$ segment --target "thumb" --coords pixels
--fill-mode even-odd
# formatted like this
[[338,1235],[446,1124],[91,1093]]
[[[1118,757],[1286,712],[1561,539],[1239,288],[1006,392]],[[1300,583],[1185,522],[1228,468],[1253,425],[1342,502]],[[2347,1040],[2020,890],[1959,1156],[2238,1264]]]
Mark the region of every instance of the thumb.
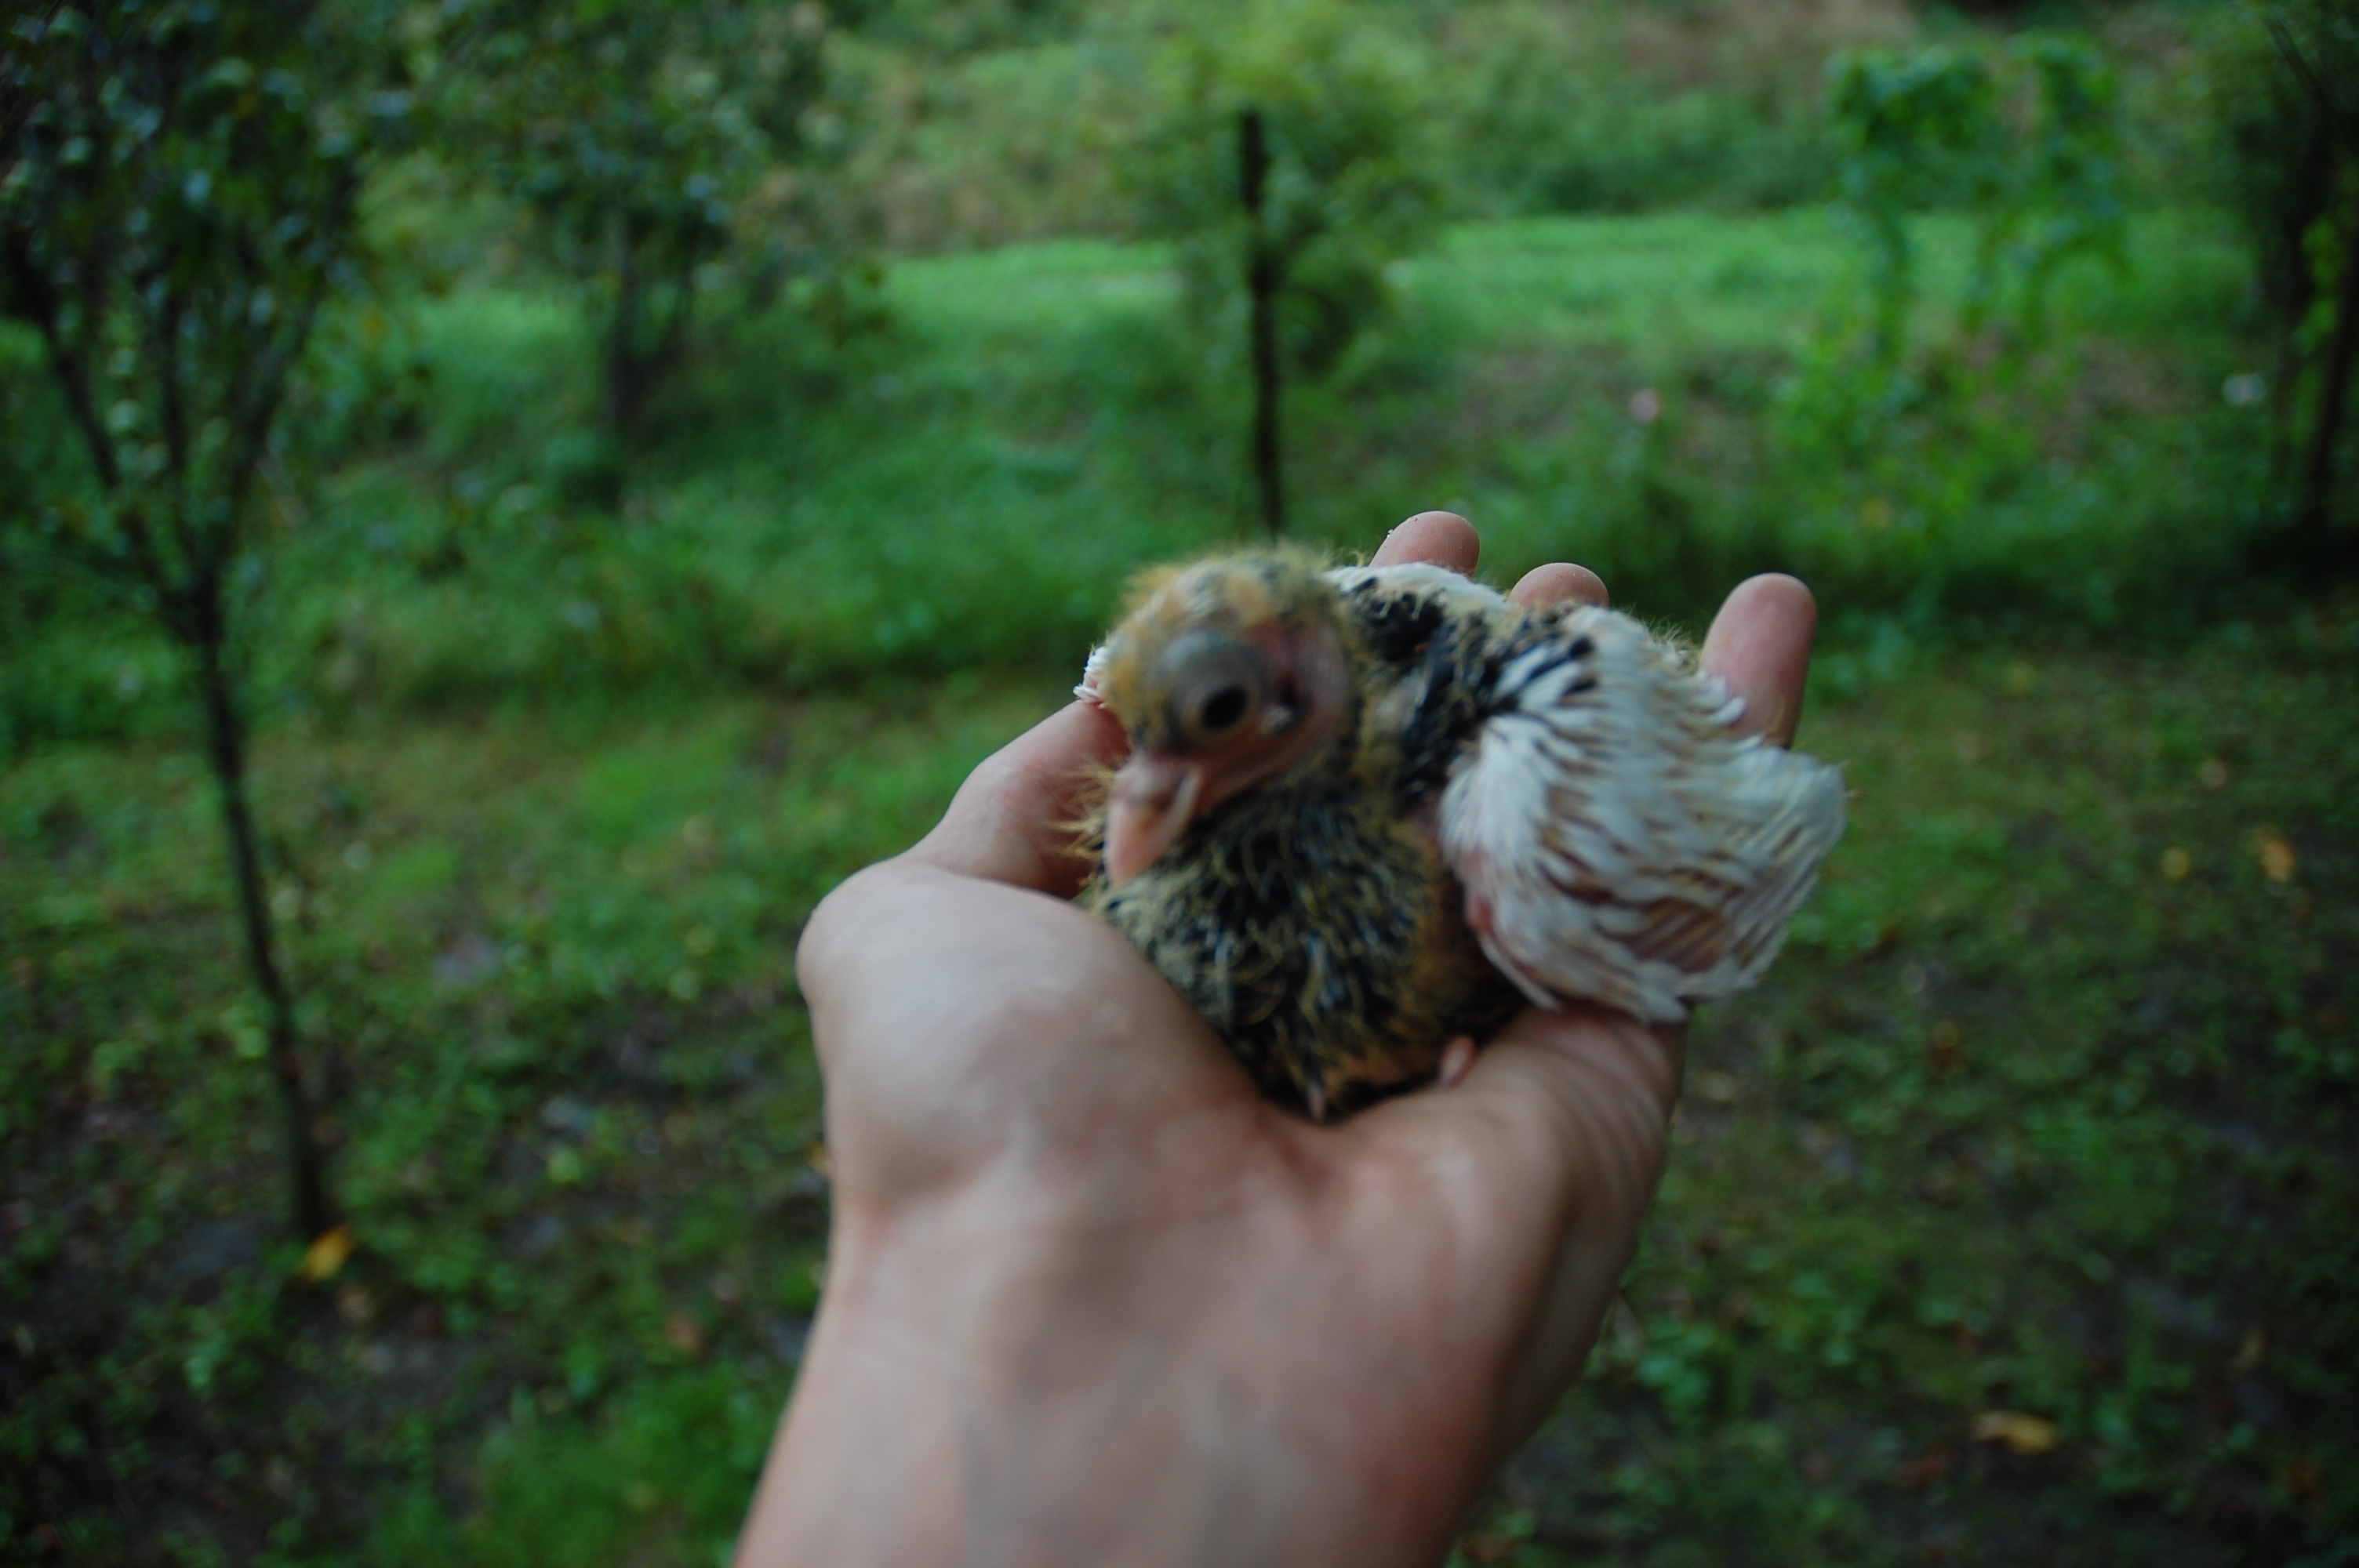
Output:
[[952,871],[1069,898],[1078,891],[1092,868],[1076,851],[1071,826],[1086,809],[1095,771],[1117,764],[1127,751],[1126,737],[1118,720],[1093,701],[1082,700],[1065,707],[981,763],[961,787],[940,823],[908,852],[908,858]]

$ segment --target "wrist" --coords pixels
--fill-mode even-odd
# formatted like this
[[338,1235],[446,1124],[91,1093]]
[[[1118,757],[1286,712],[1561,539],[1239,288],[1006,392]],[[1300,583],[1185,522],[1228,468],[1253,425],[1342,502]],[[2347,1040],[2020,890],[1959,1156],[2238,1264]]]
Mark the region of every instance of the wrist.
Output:
[[[1364,1369],[1342,1397],[1275,1399],[1268,1341],[1223,1303],[1221,1280],[1266,1274],[1209,1259],[1189,1291],[1158,1273],[1151,1298],[1124,1289],[1121,1240],[1049,1216],[1013,1225],[1003,1207],[951,1200],[874,1228],[840,1224],[827,1294],[739,1563],[1122,1564],[1430,1563],[1438,1559],[1479,1477],[1480,1454],[1458,1462],[1469,1476],[1453,1488],[1444,1474],[1475,1440],[1427,1429],[1411,1444],[1367,1439],[1385,1413],[1381,1372]],[[1408,1473],[1386,1474],[1372,1454],[1421,1454]]]

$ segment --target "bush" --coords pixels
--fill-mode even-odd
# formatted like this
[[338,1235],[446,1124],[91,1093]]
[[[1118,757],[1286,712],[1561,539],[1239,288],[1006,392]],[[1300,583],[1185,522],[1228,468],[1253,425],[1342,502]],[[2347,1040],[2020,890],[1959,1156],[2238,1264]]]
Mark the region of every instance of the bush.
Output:
[[[1727,6],[1694,7],[1680,15],[1603,5],[1545,6],[1514,1],[1459,11],[1444,25],[1436,47],[1448,84],[1444,98],[1455,198],[1466,209],[1524,212],[1630,211],[1691,203],[1740,209],[1778,207],[1821,199],[1832,191],[1836,147],[1817,103],[1819,70],[1830,47],[1855,36],[1799,23],[1765,36],[1748,36],[1747,15]],[[1716,46],[1721,52],[1702,82],[1669,63]],[[1872,8],[1866,13],[1871,38],[1883,35]]]

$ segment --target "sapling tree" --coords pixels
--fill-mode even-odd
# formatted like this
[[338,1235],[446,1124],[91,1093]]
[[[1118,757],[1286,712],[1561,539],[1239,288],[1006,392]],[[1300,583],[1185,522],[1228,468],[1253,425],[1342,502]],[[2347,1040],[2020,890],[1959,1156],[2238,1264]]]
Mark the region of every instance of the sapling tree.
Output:
[[529,211],[553,260],[584,285],[601,322],[602,416],[611,437],[626,443],[688,342],[701,269],[733,256],[755,297],[766,297],[782,271],[819,269],[826,250],[797,218],[810,179],[794,165],[840,140],[846,119],[828,99],[828,12],[815,1],[752,7],[714,0],[478,0],[452,6],[453,27],[468,36],[469,69],[450,74],[444,122],[456,158]]
[[1139,197],[1144,228],[1175,240],[1190,313],[1201,324],[1247,350],[1255,368],[1254,454],[1264,524],[1275,533],[1283,524],[1283,486],[1277,410],[1285,379],[1325,377],[1394,304],[1387,265],[1430,242],[1443,197],[1428,137],[1422,80],[1413,55],[1336,0],[1266,0],[1211,28],[1176,34],[1159,59],[1158,105],[1130,156],[1127,178]]
[[[2100,57],[2072,38],[2031,34],[2001,49],[1940,45],[1909,52],[1865,51],[1831,61],[1829,105],[1842,149],[1841,197],[1866,243],[1868,285],[1861,308],[1838,308],[1779,403],[1780,443],[1797,453],[1796,478],[1870,539],[1897,524],[1886,544],[1897,564],[1930,531],[1976,524],[1988,502],[2037,459],[2037,428],[2021,395],[2047,393],[2069,358],[2033,358],[2050,344],[2047,306],[2056,278],[2086,259],[2121,260],[2126,237],[2113,76]],[[1919,344],[1919,215],[1938,211],[1972,236],[1962,295]]]
[[2126,232],[2114,73],[2095,52],[2070,39],[2031,34],[1996,60],[1970,50],[1940,45],[1910,54],[1874,51],[1839,56],[1832,64],[1831,108],[1846,146],[1840,183],[1844,201],[1866,230],[1871,246],[1875,349],[1880,361],[1896,365],[1906,349],[1908,318],[1916,297],[1916,247],[1908,227],[1912,214],[1938,207],[1969,215],[1977,233],[1961,324],[1972,335],[2004,309],[2017,346],[2036,342],[2045,331],[2047,295],[2057,274],[2076,258],[2122,262]]
[[357,196],[373,156],[400,135],[410,113],[386,12],[364,0],[92,0],[19,14],[0,33],[0,309],[35,330],[84,460],[81,480],[47,495],[7,499],[47,551],[120,586],[179,648],[201,715],[225,832],[246,967],[260,1001],[283,1129],[289,1217],[299,1237],[318,1237],[333,1218],[288,979],[265,895],[248,784],[238,623],[262,572],[257,481],[281,434],[282,414],[320,312],[350,273]]
[[2044,329],[2048,290],[2054,277],[2068,264],[2081,257],[2125,266],[2127,228],[2115,71],[2093,49],[2071,39],[2034,35],[2017,44],[2012,56],[2032,79],[2033,107],[2029,135],[1993,227],[2009,243],[2021,283],[2019,311],[2025,338],[2037,341]]
[[1843,200],[1866,228],[1871,249],[1876,353],[1886,364],[1897,362],[1905,347],[1908,317],[1916,295],[1916,247],[1908,224],[1912,213],[1950,201],[1984,208],[1995,203],[2006,182],[2007,146],[1996,108],[1996,81],[1987,61],[1971,51],[1938,46],[1909,56],[1873,50],[1839,56],[1830,65],[1832,110],[1847,145],[1840,178]]

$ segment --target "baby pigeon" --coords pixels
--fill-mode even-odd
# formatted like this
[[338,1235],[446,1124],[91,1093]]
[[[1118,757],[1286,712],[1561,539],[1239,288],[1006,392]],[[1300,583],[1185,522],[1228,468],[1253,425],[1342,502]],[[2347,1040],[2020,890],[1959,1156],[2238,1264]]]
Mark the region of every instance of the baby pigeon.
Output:
[[1419,565],[1328,568],[1309,554],[1273,549],[1149,571],[1079,687],[1125,724],[1133,750],[1083,827],[1100,865],[1082,900],[1132,942],[1226,1041],[1266,1091],[1321,1119],[1431,1078],[1450,1040],[1493,1033],[1527,1002],[1550,1009],[1586,1000],[1664,1023],[1748,986],[1763,973],[1844,824],[1844,789],[1837,769],[1732,730],[1743,704],[1631,617],[1583,604],[1527,609],[1444,568]]

